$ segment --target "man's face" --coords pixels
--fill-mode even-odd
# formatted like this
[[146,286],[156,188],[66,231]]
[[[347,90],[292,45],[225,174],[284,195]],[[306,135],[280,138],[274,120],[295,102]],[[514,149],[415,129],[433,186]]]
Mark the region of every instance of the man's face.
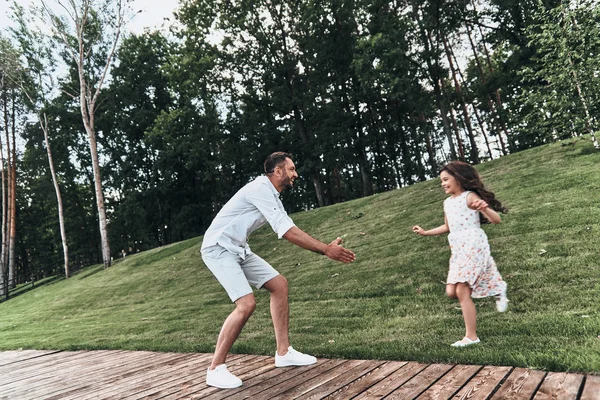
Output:
[[284,163],[276,167],[281,170],[280,183],[281,181],[281,187],[285,189],[289,189],[293,187],[293,182],[298,176],[294,162],[290,158],[286,158]]

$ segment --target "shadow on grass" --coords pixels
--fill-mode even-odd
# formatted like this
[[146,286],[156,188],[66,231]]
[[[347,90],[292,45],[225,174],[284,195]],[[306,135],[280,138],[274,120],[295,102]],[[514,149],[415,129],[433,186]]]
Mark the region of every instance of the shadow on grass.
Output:
[[0,298],[0,303],[4,302],[28,292],[38,288],[64,279],[64,277],[60,276],[52,276],[54,277],[45,278],[41,281],[30,283],[25,284],[11,291],[9,291],[9,295],[8,299],[5,297]]
[[[200,238],[193,238],[185,241],[153,249],[143,254],[136,255],[135,260],[132,260],[129,265],[132,267],[136,267],[152,263],[175,256],[183,251],[199,244]],[[198,257],[200,257],[199,252],[198,253]]]
[[72,273],[71,276],[72,278],[77,277],[78,281],[79,280],[85,279],[98,273],[104,270],[103,266],[101,265],[98,265],[90,267],[85,267]]

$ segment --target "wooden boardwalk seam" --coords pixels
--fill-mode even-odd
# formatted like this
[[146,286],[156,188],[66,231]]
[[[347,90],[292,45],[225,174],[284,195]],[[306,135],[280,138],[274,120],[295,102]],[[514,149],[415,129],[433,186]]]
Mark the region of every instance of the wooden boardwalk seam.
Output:
[[468,365],[433,364],[399,361],[320,359],[314,366],[275,368],[273,356],[232,355],[227,359],[228,368],[243,380],[243,387],[223,390],[206,386],[205,376],[212,354],[196,353],[163,353],[143,351],[51,351],[23,350],[0,352],[0,399],[26,400],[31,399],[224,399],[232,400],[301,399],[482,399],[538,400],[553,399],[600,400],[600,375],[546,372],[522,368]]

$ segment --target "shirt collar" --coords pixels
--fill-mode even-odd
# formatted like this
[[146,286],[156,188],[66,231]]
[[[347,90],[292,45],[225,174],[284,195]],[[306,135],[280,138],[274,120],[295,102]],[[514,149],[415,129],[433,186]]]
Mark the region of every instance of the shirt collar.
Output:
[[275,196],[279,197],[280,194],[274,186],[268,177],[264,175],[263,175],[258,178],[259,179],[261,179],[267,182],[269,186],[269,187]]

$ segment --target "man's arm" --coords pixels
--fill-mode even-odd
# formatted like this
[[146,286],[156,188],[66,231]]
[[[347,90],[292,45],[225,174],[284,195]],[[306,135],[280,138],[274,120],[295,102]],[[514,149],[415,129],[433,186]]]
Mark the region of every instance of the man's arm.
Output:
[[321,254],[325,255],[331,259],[342,262],[347,263],[351,262],[355,260],[355,254],[351,251],[341,246],[342,239],[338,237],[328,245],[312,237],[294,225],[283,236],[283,238],[296,245],[305,249]]

